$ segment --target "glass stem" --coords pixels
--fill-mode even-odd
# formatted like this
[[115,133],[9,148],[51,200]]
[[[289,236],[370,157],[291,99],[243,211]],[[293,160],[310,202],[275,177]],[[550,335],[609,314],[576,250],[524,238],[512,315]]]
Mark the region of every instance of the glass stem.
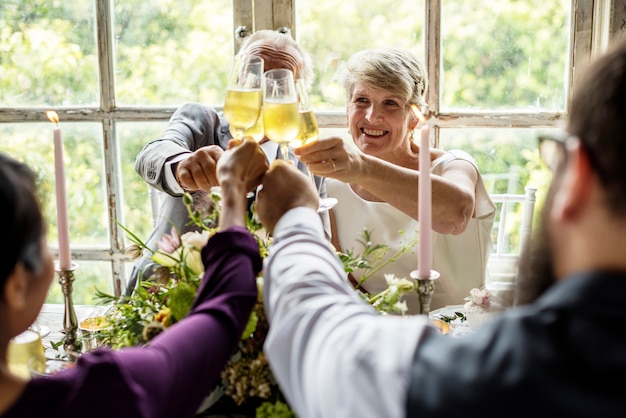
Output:
[[287,143],[280,143],[280,149],[282,158],[284,161],[288,161],[289,159],[289,144]]

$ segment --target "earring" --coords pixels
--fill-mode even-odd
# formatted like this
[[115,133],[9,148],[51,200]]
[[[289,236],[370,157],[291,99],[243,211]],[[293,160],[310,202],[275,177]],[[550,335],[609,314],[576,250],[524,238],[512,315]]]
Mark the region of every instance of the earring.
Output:
[[412,129],[410,132],[410,141],[413,142],[414,142],[414,137],[415,129]]

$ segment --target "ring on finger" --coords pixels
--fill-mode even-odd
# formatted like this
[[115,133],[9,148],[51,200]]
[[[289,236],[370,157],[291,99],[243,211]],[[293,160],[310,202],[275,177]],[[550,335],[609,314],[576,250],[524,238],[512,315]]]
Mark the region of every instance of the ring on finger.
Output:
[[336,167],[335,163],[333,159],[331,159],[329,160],[332,165],[333,170],[331,171],[334,172],[336,171]]

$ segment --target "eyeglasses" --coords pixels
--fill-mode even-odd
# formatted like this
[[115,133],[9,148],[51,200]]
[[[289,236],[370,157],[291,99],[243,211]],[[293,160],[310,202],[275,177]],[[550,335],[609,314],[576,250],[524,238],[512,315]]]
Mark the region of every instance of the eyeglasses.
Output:
[[550,171],[555,172],[559,166],[566,159],[566,142],[577,137],[570,135],[567,131],[561,130],[554,133],[548,134],[543,134],[538,136],[538,147],[541,160],[543,161]]
[[567,153],[566,147],[566,143],[572,141],[577,141],[583,149],[587,156],[592,166],[602,183],[606,184],[607,177],[603,168],[592,149],[577,136],[571,134],[564,130],[561,130],[554,133],[548,134],[543,134],[538,136],[538,145],[540,157],[547,167],[554,173],[558,169],[559,165],[565,161]]

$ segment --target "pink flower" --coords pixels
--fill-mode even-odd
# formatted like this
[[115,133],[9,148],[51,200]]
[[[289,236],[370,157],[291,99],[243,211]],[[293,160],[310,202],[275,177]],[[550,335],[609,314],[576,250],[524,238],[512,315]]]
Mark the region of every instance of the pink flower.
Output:
[[474,288],[470,290],[471,301],[472,300],[475,304],[480,305],[488,305],[489,303],[490,294],[488,290],[486,289],[480,289]]
[[173,254],[176,250],[181,244],[180,237],[176,228],[172,227],[171,234],[164,234],[159,240],[157,244],[159,250],[165,253],[169,254]]

